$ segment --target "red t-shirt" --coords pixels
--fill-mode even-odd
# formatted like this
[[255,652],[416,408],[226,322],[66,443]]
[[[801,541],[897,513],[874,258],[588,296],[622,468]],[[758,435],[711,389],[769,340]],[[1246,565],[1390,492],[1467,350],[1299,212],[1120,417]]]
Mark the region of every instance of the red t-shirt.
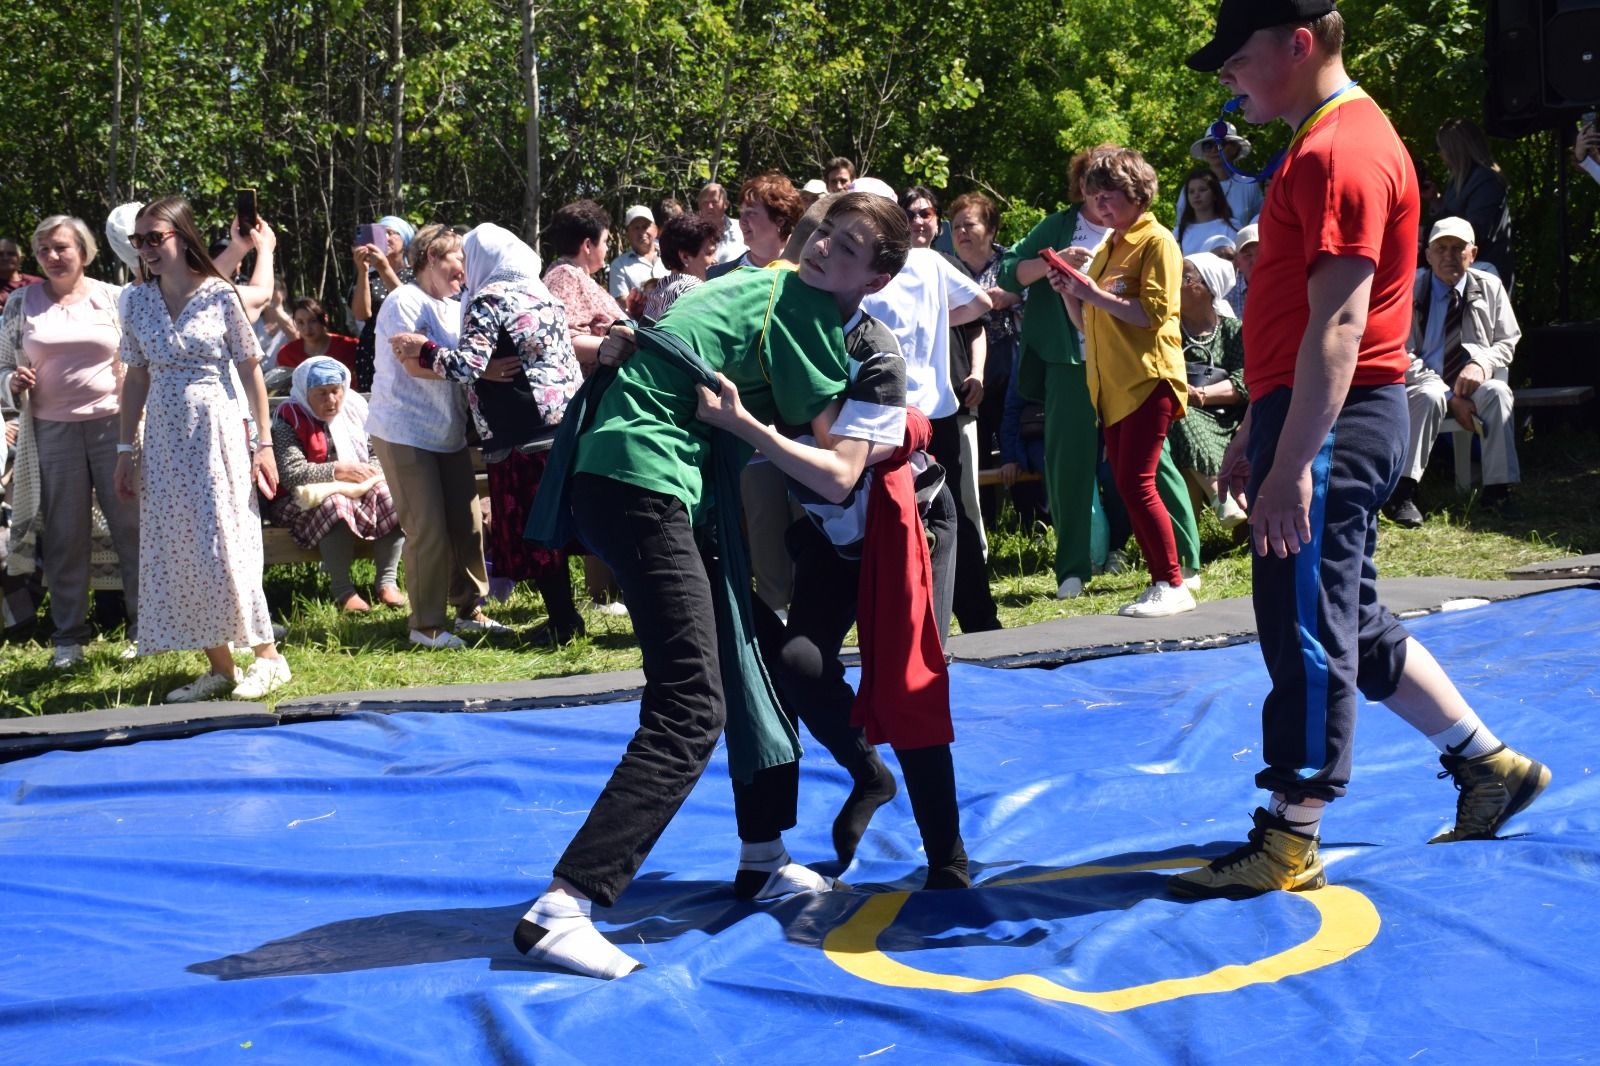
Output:
[[[329,347],[323,354],[337,360],[351,371],[353,382],[355,371],[355,365],[358,342],[355,338],[335,333],[329,333]],[[298,338],[284,345],[278,354],[277,367],[293,369],[308,358],[303,339]]]
[[1269,189],[1260,219],[1259,254],[1250,281],[1250,300],[1244,326],[1246,388],[1252,397],[1261,397],[1274,388],[1293,385],[1297,353],[1309,323],[1308,280],[1310,267],[1321,254],[1363,257],[1376,264],[1366,326],[1361,339],[1352,386],[1376,386],[1403,382],[1409,361],[1406,345],[1412,314],[1412,292],[1420,211],[1417,177],[1408,152],[1377,104],[1362,94],[1329,110],[1291,149]]

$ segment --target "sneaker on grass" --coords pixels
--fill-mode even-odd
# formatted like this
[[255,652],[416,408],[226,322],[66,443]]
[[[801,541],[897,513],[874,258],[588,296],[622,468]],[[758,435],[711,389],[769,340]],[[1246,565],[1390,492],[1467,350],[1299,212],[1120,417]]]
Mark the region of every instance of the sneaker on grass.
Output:
[[1142,618],[1161,618],[1195,610],[1196,602],[1191,591],[1184,585],[1172,586],[1161,581],[1147,587],[1136,600],[1120,609],[1119,614],[1127,617]]
[[258,656],[245,671],[242,679],[233,691],[234,698],[245,700],[253,700],[262,698],[292,680],[292,675],[287,661],[281,657],[269,658]]
[[168,703],[180,703],[195,702],[213,699],[232,692],[241,681],[243,675],[236,667],[232,672],[231,676],[207,672],[194,681],[169,692],[166,698]]

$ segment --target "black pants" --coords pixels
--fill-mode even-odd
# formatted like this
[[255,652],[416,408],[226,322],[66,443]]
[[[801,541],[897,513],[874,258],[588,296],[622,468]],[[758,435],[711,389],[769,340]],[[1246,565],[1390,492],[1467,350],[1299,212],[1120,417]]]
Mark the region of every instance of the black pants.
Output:
[[[1353,388],[1312,466],[1311,541],[1283,560],[1273,555],[1253,556],[1253,599],[1262,653],[1273,685],[1262,708],[1266,768],[1256,777],[1259,787],[1284,793],[1292,802],[1306,797],[1328,800],[1344,794],[1350,775],[1358,690],[1372,702],[1387,699],[1396,689],[1405,662],[1407,630],[1377,599],[1374,553],[1379,509],[1398,479],[1405,454],[1408,414],[1403,386]],[[1293,392],[1283,387],[1253,399],[1249,445],[1251,500],[1270,469]]]
[[716,561],[707,559],[697,546],[688,511],[680,500],[604,477],[578,473],[570,486],[577,537],[609,566],[618,581],[635,623],[646,681],[640,703],[639,726],[607,784],[553,872],[605,907],[612,905],[627,885],[706,767],[726,720],[710,580]]
[[989,585],[987,568],[977,527],[960,503],[960,489],[963,473],[958,415],[932,420],[932,440],[928,451],[946,471],[946,487],[955,503],[956,525],[955,547],[956,553],[955,580],[952,604],[953,612],[964,634],[997,629],[1001,627]]
[[[781,705],[792,721],[802,721],[814,738],[853,776],[871,760],[872,748],[849,719],[855,693],[845,678],[839,650],[856,619],[861,562],[844,558],[808,518],[803,518],[792,525],[786,538],[795,564],[795,590],[786,627],[764,604],[754,604],[760,649],[779,693]],[[798,763],[792,763],[759,772],[749,785],[734,781],[735,810],[740,839],[749,843],[771,840],[797,823]],[[955,508],[947,487],[932,503],[923,523],[931,538],[935,589],[949,586],[954,553]]]

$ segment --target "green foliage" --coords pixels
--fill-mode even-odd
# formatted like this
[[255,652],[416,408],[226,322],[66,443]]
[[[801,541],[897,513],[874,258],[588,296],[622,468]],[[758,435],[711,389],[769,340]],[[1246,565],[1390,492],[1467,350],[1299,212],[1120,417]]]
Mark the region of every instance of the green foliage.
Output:
[[[1140,148],[1161,175],[1157,214],[1169,219],[1180,180],[1194,164],[1188,152],[1227,95],[1212,76],[1189,72],[1182,59],[1208,36],[1214,0],[1175,0],[1133,8],[1123,0],[874,0],[608,0],[547,0],[535,9],[543,215],[579,195],[597,198],[613,212],[671,194],[687,200],[706,179],[732,184],[773,167],[804,181],[840,153],[896,187],[925,182],[950,196],[981,188],[1000,202],[1007,239],[1065,201],[1064,174],[1072,152],[1108,139]],[[124,103],[112,190],[113,0],[14,0],[0,9],[3,39],[37,44],[10,71],[0,149],[10,164],[0,192],[0,231],[25,236],[40,216],[65,209],[97,225],[116,202],[180,191],[192,198],[203,222],[220,236],[235,185],[256,185],[265,215],[282,231],[282,268],[291,288],[340,302],[353,280],[347,244],[356,224],[398,209],[415,221],[524,223],[526,110],[520,73],[522,0],[404,0],[404,61],[391,54],[392,5],[341,0],[120,0]],[[1432,135],[1446,116],[1482,114],[1482,12],[1477,0],[1346,0],[1348,66],[1390,113],[1425,168],[1444,179]],[[1525,321],[1554,315],[1555,175],[1562,166],[1548,135],[1495,145],[1512,191]],[[1578,313],[1600,314],[1598,195],[1578,174],[1571,231]],[[1247,131],[1261,160],[1288,140],[1282,125]],[[396,72],[404,71],[399,174],[394,173]]]

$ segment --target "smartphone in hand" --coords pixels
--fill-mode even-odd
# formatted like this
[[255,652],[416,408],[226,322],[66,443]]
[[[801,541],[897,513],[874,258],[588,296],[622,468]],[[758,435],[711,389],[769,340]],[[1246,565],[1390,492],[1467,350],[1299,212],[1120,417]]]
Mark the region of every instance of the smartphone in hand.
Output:
[[1039,255],[1051,269],[1071,277],[1083,284],[1091,284],[1091,279],[1086,275],[1068,262],[1053,249],[1046,247]]
[[259,219],[257,190],[253,188],[236,189],[235,214],[238,219],[241,234],[247,234],[253,231]]
[[387,253],[388,249],[387,228],[377,223],[358,225],[355,242],[357,246],[370,245],[375,247],[382,253]]

